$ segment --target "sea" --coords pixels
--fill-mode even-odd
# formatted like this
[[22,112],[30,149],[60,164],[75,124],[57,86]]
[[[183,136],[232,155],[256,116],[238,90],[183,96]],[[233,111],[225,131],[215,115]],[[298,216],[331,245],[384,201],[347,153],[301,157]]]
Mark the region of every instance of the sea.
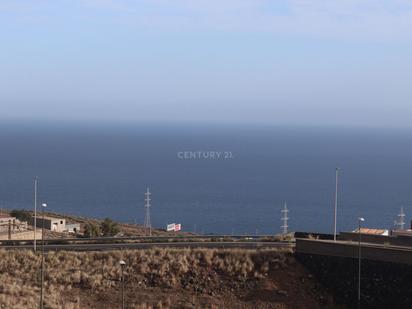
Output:
[[150,210],[152,226],[162,228],[171,223],[181,223],[184,231],[208,234],[276,234],[281,232],[281,211],[287,202],[289,231],[332,233],[335,190],[335,170],[339,166],[337,231],[355,230],[359,216],[365,217],[365,227],[392,229],[402,206],[406,214],[406,227],[410,227],[412,212],[412,131],[407,129],[310,127],[196,124],[179,125],[164,124],[36,123],[1,123],[0,128],[0,209],[34,209],[33,182],[37,175],[39,203],[47,202],[49,211],[98,218],[108,217],[121,222],[143,224],[145,213],[145,193],[148,187],[151,193],[151,205]]

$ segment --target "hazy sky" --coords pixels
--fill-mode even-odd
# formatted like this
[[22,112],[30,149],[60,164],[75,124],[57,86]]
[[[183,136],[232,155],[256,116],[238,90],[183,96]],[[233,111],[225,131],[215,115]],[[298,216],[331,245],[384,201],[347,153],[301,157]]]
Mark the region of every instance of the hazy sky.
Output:
[[412,0],[167,0],[0,0],[0,119],[107,120],[184,122],[189,121],[288,124],[412,126]]

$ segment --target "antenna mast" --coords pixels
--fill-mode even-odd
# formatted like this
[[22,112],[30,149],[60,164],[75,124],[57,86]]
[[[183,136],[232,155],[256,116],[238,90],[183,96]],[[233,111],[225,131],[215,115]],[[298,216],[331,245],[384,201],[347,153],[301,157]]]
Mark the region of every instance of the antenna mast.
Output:
[[288,214],[287,204],[285,201],[284,207],[281,211],[282,216],[281,219],[283,221],[283,225],[281,226],[282,230],[282,234],[285,235],[288,233],[288,219],[289,221]]
[[149,234],[151,237],[151,227],[150,210],[151,205],[150,203],[151,199],[150,196],[151,194],[149,188],[147,188],[147,190],[145,193],[145,214],[144,227],[149,229]]

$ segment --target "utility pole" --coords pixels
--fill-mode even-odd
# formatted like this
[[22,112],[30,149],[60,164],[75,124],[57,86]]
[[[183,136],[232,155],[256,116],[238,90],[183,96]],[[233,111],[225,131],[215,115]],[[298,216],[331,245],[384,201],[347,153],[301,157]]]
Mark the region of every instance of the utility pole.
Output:
[[337,216],[338,198],[338,182],[339,172],[339,168],[336,168],[335,179],[335,195],[334,212],[334,241],[336,241],[337,229]]
[[150,203],[151,199],[150,196],[151,194],[149,188],[147,188],[147,190],[145,194],[145,216],[144,227],[149,229],[149,233],[150,237],[152,235],[151,230],[151,226],[150,209],[151,205]]
[[38,178],[39,177],[35,176],[34,181],[34,240],[33,244],[34,248],[34,252],[36,252],[36,236],[37,218],[37,186]]
[[45,223],[44,211],[48,204],[44,203],[42,205],[42,249],[41,268],[41,286],[40,305],[40,309],[43,309],[43,301],[44,295],[43,297],[44,291],[43,293],[44,279],[44,221]]
[[361,222],[364,222],[365,220],[365,219],[361,217],[359,218],[358,219],[358,309],[362,308],[361,307]]
[[282,230],[282,234],[285,235],[288,233],[288,222],[289,218],[288,217],[288,213],[289,211],[287,207],[287,203],[285,201],[284,206],[284,207],[281,211],[282,216],[281,219],[283,221],[283,225],[281,226]]

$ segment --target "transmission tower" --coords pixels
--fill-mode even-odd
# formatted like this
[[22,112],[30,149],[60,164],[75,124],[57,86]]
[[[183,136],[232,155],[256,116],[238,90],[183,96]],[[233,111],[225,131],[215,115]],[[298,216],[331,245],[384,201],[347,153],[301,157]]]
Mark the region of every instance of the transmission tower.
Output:
[[395,221],[395,226],[397,226],[400,230],[404,230],[405,224],[405,215],[403,207],[401,207],[400,213],[398,215],[398,221]]
[[281,226],[282,230],[282,234],[285,235],[288,233],[288,219],[289,221],[288,214],[287,204],[285,201],[284,207],[281,211],[282,216],[281,217],[282,222],[283,220],[283,225]]
[[149,229],[149,234],[151,237],[151,227],[150,210],[151,205],[150,203],[151,199],[150,196],[151,194],[149,188],[147,188],[147,190],[145,193],[145,214],[144,227]]

